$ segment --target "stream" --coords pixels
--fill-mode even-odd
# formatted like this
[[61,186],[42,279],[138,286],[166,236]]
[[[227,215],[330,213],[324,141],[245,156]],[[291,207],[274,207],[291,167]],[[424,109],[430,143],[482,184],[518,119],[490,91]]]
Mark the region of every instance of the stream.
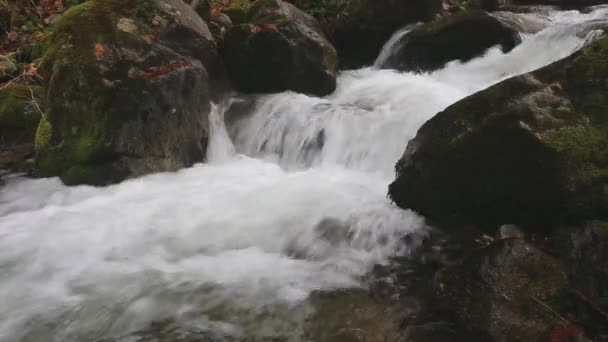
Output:
[[[144,329],[152,322],[172,321],[218,337],[245,338],[249,341],[305,341],[306,320],[316,312],[309,299],[313,293],[365,287],[365,279],[376,264],[388,263],[392,257],[411,254],[427,231],[424,219],[411,211],[398,209],[386,196],[388,184],[394,179],[394,165],[421,124],[454,102],[509,77],[531,71],[574,53],[596,34],[589,26],[608,17],[608,7],[599,7],[588,13],[569,11],[521,15],[547,25],[541,32],[525,35],[521,44],[507,54],[494,47],[483,56],[465,63],[451,62],[440,70],[427,74],[403,73],[371,67],[340,73],[336,93],[320,99],[290,92],[253,97],[234,96],[233,103],[250,101],[248,114],[224,121],[227,104],[215,105],[211,117],[211,136],[208,149],[208,162],[173,173],[154,174],[103,188],[86,186],[66,187],[57,179],[32,179],[13,175],[0,192],[0,342],[95,341]],[[391,53],[393,38],[379,55],[384,58]]]

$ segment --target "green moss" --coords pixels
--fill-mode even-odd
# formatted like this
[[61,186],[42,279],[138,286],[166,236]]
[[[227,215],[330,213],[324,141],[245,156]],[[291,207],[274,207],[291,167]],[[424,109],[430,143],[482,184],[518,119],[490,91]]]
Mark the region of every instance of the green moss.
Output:
[[278,12],[278,6],[280,6],[276,0],[258,0],[253,2],[246,0],[233,0],[228,7],[225,8],[221,11],[230,17],[234,24],[245,24],[245,23],[257,25],[269,24],[282,25],[287,22],[285,16]]
[[[29,86],[17,84],[13,84],[0,90],[0,127],[6,128],[29,129],[35,129],[40,119],[40,113],[36,106],[35,101],[41,106],[43,105],[42,95],[42,88],[38,86]],[[31,98],[33,93],[34,99]]]
[[[114,44],[123,44],[133,49],[149,49],[149,43],[142,38],[119,30],[117,24],[121,18],[134,18],[138,23],[151,24],[157,13],[154,1],[146,0],[91,0],[68,10],[54,27],[53,31],[41,44],[42,56],[41,71],[48,83],[48,92],[50,100],[48,112],[39,128],[37,139],[37,157],[36,166],[40,175],[58,175],[76,164],[88,164],[105,155],[107,136],[117,124],[129,119],[129,111],[118,111],[112,108],[117,93],[123,89],[104,83],[108,79],[121,79],[121,86],[137,92],[136,81],[127,77],[130,67],[130,63],[113,55],[113,50],[122,47]],[[103,50],[103,55],[98,55],[99,44]]]
[[35,143],[36,149],[43,149],[47,147],[50,143],[52,135],[52,126],[46,118],[46,116],[42,116],[42,118],[39,123],[36,133],[35,139]]

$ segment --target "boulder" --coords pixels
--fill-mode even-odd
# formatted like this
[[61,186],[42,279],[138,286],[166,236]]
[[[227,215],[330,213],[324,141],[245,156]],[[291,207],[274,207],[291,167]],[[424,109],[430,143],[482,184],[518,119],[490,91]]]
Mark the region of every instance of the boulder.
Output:
[[433,20],[442,10],[442,0],[412,0],[408,1],[398,0],[353,0],[347,2],[346,7],[338,17],[332,35],[332,40],[339,53],[340,69],[353,69],[372,65],[384,45],[395,31],[409,24]]
[[41,117],[41,113],[43,109],[43,89],[39,86],[30,86],[18,84],[11,84],[0,89],[0,170],[6,170],[9,172],[21,172],[28,171],[30,166],[29,159],[33,157],[34,151],[34,139],[37,127]]
[[288,3],[280,0],[259,0],[248,8],[238,10],[234,9],[227,11],[234,25],[226,32],[222,46],[222,51],[230,78],[237,89],[244,92],[255,93],[277,92],[288,90],[320,96],[334,92],[336,85],[336,51],[326,38],[317,20]]
[[567,287],[567,280],[560,263],[537,248],[519,239],[500,240],[488,247],[477,250],[460,264],[446,267],[435,275],[434,285],[440,307],[454,312],[460,323],[470,331],[479,332],[480,336],[488,334],[496,341],[540,341],[550,336],[551,331],[562,322],[547,308],[558,308],[561,299]]
[[500,46],[503,52],[508,52],[521,42],[521,38],[516,30],[510,27],[497,18],[487,13],[479,11],[475,11],[463,14],[445,17],[433,22],[418,27],[402,37],[395,45],[395,49],[383,64],[378,67],[396,69],[402,71],[413,71],[420,72],[431,71],[442,68],[446,63],[455,60],[466,61],[482,55],[491,47]]
[[38,176],[59,176],[67,184],[85,184],[102,185],[153,172],[176,170],[204,159],[208,134],[208,115],[210,108],[210,76],[220,74],[215,43],[206,25],[193,9],[180,0],[129,1],[115,0],[92,0],[67,10],[43,44],[41,72],[47,82],[48,106],[38,128],[36,139],[37,152],[35,170]]
[[389,195],[401,208],[410,208],[437,222],[456,222],[476,224],[491,233],[493,228],[506,222],[520,225],[529,232],[545,230],[560,222],[568,221],[577,222],[586,218],[608,218],[608,122],[604,113],[608,107],[608,37],[603,37],[571,56],[537,71],[511,78],[456,103],[437,115],[422,126],[396,166],[397,178],[389,187]]

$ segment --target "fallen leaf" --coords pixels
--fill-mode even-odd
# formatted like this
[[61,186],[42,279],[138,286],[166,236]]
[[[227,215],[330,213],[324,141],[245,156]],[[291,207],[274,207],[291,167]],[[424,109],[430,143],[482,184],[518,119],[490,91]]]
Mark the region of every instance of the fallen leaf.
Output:
[[106,49],[104,45],[100,43],[96,43],[95,46],[94,52],[96,57],[99,58],[103,57],[106,53]]

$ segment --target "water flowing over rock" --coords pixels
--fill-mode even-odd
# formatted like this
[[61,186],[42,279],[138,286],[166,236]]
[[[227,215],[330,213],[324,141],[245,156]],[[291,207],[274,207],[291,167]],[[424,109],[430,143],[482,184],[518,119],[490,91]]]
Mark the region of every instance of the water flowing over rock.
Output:
[[38,129],[36,171],[39,176],[59,176],[66,184],[104,184],[147,173],[179,169],[204,159],[208,127],[207,115],[210,109],[210,79],[219,74],[216,48],[212,36],[204,22],[191,8],[180,0],[159,0],[145,3],[116,1],[93,0],[68,10],[44,43],[43,67],[48,85],[48,110]]
[[[434,274],[441,269],[458,270],[487,261],[490,266],[465,269],[471,274],[483,274],[502,295],[499,278],[520,293],[533,293],[551,304],[553,296],[521,288],[518,279],[534,285],[552,273],[554,257],[538,256],[547,240],[524,240],[538,234],[503,234],[504,240],[492,247],[490,234],[463,236],[461,228],[453,228],[459,240],[452,244],[447,232],[440,234],[415,212],[399,208],[386,197],[387,186],[394,177],[394,164],[422,124],[453,103],[505,79],[537,69],[579,50],[587,37],[580,25],[606,16],[608,9],[583,13],[554,11],[533,15],[549,22],[546,29],[530,35],[508,54],[491,47],[484,56],[462,63],[451,63],[429,74],[367,68],[340,72],[335,93],[320,98],[290,91],[276,94],[236,94],[225,102],[213,103],[209,118],[206,161],[175,172],[154,173],[108,186],[66,186],[57,178],[32,178],[16,175],[7,176],[0,192],[0,341],[225,342],[366,341],[377,342],[479,341],[480,335],[492,342],[492,335],[467,332],[467,326],[483,329],[488,326],[468,319],[459,321],[457,309],[438,305]],[[72,82],[58,78],[70,99],[84,109],[97,108],[99,97],[89,96],[88,78],[73,77],[88,57],[101,63],[120,52],[151,52],[142,61],[180,56],[192,63],[194,77],[210,67],[170,43],[162,38],[164,11],[142,19],[128,11],[110,17],[112,29],[90,41],[84,33],[104,20],[85,12],[65,12],[63,19],[81,19],[69,32],[74,43],[86,40],[81,59],[71,58],[72,66],[60,66]],[[184,109],[198,104],[205,113],[208,98],[197,91],[199,79],[170,82],[187,68],[172,64],[180,69],[145,82],[172,95],[169,108]],[[127,118],[160,97],[155,91],[141,95],[141,78],[167,72],[156,63],[140,66],[127,57],[124,61],[138,76],[112,95],[134,111],[118,113]],[[38,130],[39,146],[62,146],[49,135],[57,125],[63,139],[82,136],[80,130],[61,126],[63,117],[75,126],[90,127],[91,111],[73,111],[66,117],[56,110],[46,114]],[[519,249],[502,247],[508,240],[533,245],[533,273],[520,272],[517,266],[527,262]],[[509,302],[486,287],[479,293],[501,313],[511,312]],[[88,6],[114,6],[126,11],[125,5],[157,3],[149,1],[88,0]],[[479,285],[471,276],[451,287],[459,296],[448,298],[468,298],[458,290]],[[141,31],[158,37],[158,48],[146,50],[154,36],[143,41],[131,35]],[[179,128],[199,123],[175,116],[166,119]],[[147,148],[153,149],[163,134],[146,135]],[[156,123],[153,114],[138,121],[145,127]],[[57,101],[66,99],[58,88],[49,90]],[[174,146],[183,147],[186,135],[177,134]],[[515,326],[518,317],[507,316],[504,326]],[[137,44],[115,46],[118,38]],[[189,94],[190,89],[203,98],[197,103]],[[109,74],[98,71],[108,79],[122,69],[116,68]],[[586,282],[585,292],[601,283]],[[77,45],[57,44],[68,52]],[[539,259],[548,269],[537,270]],[[465,258],[471,251],[477,252],[474,259]],[[598,260],[592,252],[583,259]],[[238,14],[229,12],[238,26]],[[86,89],[82,96],[73,89]]]
[[395,49],[392,53],[379,67],[396,69],[402,71],[431,71],[442,68],[447,62],[455,60],[468,61],[483,54],[486,50],[494,46],[500,46],[503,52],[508,52],[521,42],[518,32],[495,17],[483,12],[471,12],[465,14],[445,17],[437,21],[420,26],[407,33],[394,43]]
[[442,0],[414,0],[410,1],[390,0],[354,0],[348,2],[347,7],[337,20],[333,34],[332,39],[339,53],[340,69],[352,69],[371,65],[379,53],[382,46],[396,30],[406,25],[418,22],[432,20],[441,10]]
[[571,57],[534,72],[507,80],[454,104],[423,125],[397,165],[397,179],[391,184],[389,192],[392,199],[402,208],[411,208],[435,220],[444,222],[453,220],[479,224],[490,229],[504,222],[527,224],[537,230],[567,220],[608,217],[608,182],[608,131],[605,118],[607,79],[608,38],[602,38]]
[[[245,23],[233,26],[225,34],[222,49],[230,77],[237,89],[246,92],[276,92],[288,90],[315,95],[327,95],[336,89],[336,70],[337,58],[335,49],[326,38],[318,22],[312,17],[286,2],[279,0],[264,0],[257,2],[245,11]],[[232,20],[236,25],[239,21],[233,14]]]

